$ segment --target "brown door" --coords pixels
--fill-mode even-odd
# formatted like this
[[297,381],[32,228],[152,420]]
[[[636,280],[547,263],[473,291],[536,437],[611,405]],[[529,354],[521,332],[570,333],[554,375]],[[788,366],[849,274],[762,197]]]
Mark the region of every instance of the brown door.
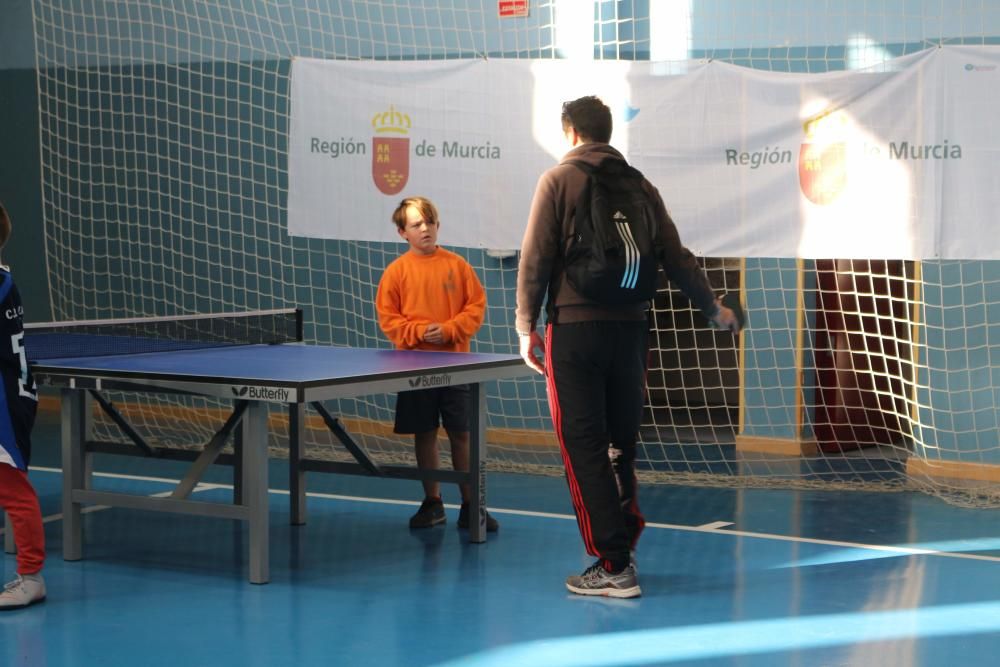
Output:
[[832,452],[900,442],[908,433],[904,388],[911,383],[909,307],[912,281],[912,264],[902,261],[866,260],[820,260],[816,262],[817,288],[815,347],[817,383],[814,429],[821,451]]

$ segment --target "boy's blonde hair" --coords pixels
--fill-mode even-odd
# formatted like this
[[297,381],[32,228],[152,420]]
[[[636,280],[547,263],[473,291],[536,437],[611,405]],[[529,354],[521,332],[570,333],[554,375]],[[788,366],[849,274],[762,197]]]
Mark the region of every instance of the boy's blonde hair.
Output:
[[416,196],[406,198],[402,200],[392,215],[392,220],[400,231],[405,230],[406,224],[406,209],[411,206],[419,210],[425,222],[436,227],[439,223],[438,211],[435,206],[427,197]]
[[9,216],[1,201],[0,204],[0,248],[3,248],[11,235],[12,224]]

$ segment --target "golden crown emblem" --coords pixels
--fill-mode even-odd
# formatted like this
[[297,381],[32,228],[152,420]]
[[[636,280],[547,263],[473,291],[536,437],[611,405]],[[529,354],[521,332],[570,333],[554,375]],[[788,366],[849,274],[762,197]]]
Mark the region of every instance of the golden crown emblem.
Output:
[[812,137],[822,132],[828,134],[832,132],[840,132],[845,128],[848,120],[846,115],[842,110],[834,109],[830,109],[824,111],[809,118],[803,123],[803,129],[806,135]]
[[396,110],[391,104],[387,111],[376,113],[372,119],[372,125],[376,133],[385,133],[406,134],[411,127],[411,122],[409,116]]

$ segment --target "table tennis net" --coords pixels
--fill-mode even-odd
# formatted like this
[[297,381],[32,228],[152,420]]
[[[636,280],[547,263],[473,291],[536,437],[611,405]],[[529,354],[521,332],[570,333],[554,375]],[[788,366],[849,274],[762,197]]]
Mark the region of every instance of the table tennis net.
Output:
[[25,325],[25,348],[29,360],[36,362],[47,359],[134,354],[252,344],[275,344],[302,341],[302,312],[296,309],[284,309],[220,314],[37,323]]

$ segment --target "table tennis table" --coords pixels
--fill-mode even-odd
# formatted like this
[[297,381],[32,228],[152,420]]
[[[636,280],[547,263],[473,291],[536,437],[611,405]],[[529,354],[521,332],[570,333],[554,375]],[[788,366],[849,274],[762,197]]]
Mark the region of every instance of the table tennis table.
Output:
[[[305,523],[305,472],[319,471],[470,483],[470,542],[485,542],[486,470],[486,382],[526,375],[529,371],[518,355],[365,349],[296,343],[256,344],[91,356],[71,356],[41,359],[30,362],[38,385],[60,388],[63,483],[63,555],[66,560],[82,559],[82,509],[90,504],[245,520],[249,526],[249,581],[260,585],[269,581],[268,425],[269,403],[285,404],[289,412],[289,463],[292,524]],[[90,457],[95,450],[88,446],[91,405],[106,391],[188,394],[230,400],[235,408],[224,425],[200,453],[194,452],[191,468],[169,497],[140,496],[92,489]],[[419,470],[408,466],[379,466],[321,404],[327,400],[470,383],[473,397],[469,472]],[[237,487],[232,504],[191,500],[189,496],[207,467],[218,460],[220,452],[239,423],[242,434],[234,480]],[[307,404],[319,411],[327,425],[356,458],[354,463],[305,459],[301,445],[303,418]],[[129,424],[118,422],[126,432]],[[29,357],[32,337],[28,335]]]

